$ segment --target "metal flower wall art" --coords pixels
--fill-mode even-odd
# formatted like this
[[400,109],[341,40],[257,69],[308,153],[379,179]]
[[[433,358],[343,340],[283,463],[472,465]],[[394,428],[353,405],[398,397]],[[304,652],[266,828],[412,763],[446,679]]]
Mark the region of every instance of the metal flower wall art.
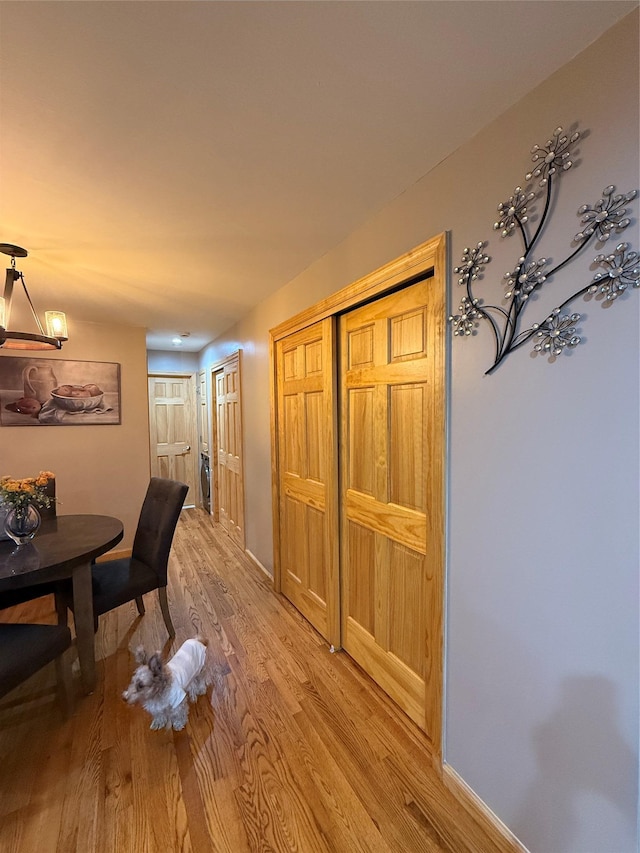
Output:
[[[631,250],[628,242],[620,242],[610,252],[597,254],[593,259],[593,267],[598,268],[592,279],[540,320],[527,326],[524,319],[525,310],[531,315],[538,291],[548,288],[552,278],[591,244],[601,248],[613,237],[625,230],[630,223],[627,206],[637,195],[636,189],[625,194],[616,193],[615,186],[607,186],[594,204],[584,204],[579,208],[580,230],[576,233],[566,257],[556,264],[537,253],[539,243],[551,212],[562,174],[572,167],[572,150],[580,137],[577,131],[567,135],[559,126],[543,147],[536,145],[532,148],[533,169],[525,175],[526,189],[517,186],[508,200],[498,204],[498,218],[493,227],[504,239],[518,235],[522,245],[515,267],[504,275],[505,291],[502,306],[488,305],[474,295],[474,290],[490,258],[485,252],[486,243],[481,242],[472,248],[465,248],[460,265],[453,270],[459,275],[458,283],[466,289],[456,315],[449,317],[455,336],[471,336],[485,320],[491,329],[495,340],[495,358],[487,374],[494,372],[507,355],[528,343],[532,344],[534,352],[548,355],[552,361],[568,349],[576,347],[581,340],[576,327],[582,316],[568,307],[581,297],[601,299],[603,305],[610,305],[630,287],[640,288],[640,253]],[[529,221],[533,202],[543,198],[544,206],[534,232]]]

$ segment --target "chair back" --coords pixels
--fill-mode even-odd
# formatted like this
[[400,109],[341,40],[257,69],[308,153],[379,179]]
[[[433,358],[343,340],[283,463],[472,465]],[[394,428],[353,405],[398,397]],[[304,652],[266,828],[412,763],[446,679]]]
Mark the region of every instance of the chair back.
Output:
[[150,481],[140,514],[132,549],[132,559],[139,560],[150,568],[157,574],[160,586],[166,586],[168,560],[175,528],[189,487],[181,482],[153,477]]

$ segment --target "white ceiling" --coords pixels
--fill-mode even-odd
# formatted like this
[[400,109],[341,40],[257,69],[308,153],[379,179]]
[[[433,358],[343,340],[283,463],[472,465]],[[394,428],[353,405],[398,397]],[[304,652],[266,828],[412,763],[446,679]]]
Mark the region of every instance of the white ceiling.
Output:
[[0,241],[26,247],[30,256],[19,263],[37,307],[64,309],[73,320],[127,323],[147,327],[149,348],[170,349],[173,335],[191,332],[182,349],[196,351],[232,325],[252,307],[302,271],[636,6],[637,2],[586,0],[499,0],[315,2],[155,2],[28,2],[1,0],[0,11]]

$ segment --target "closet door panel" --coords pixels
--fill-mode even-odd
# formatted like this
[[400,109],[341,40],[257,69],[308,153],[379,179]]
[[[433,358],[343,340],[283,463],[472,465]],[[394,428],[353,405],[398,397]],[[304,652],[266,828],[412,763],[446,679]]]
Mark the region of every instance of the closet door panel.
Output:
[[375,560],[374,556],[375,542],[375,535],[369,527],[350,521],[348,527],[349,553],[358,558],[353,560],[347,589],[348,599],[345,605],[352,618],[368,632],[373,634],[374,630],[375,607],[374,594],[375,589],[374,576]]
[[327,319],[277,342],[276,349],[277,425],[278,430],[279,538],[281,545],[281,566],[280,579],[282,592],[330,643],[339,645],[339,599],[337,521],[337,476],[336,472],[334,366],[335,362],[334,321]]
[[[341,494],[342,530],[348,532],[342,540],[343,606],[343,646],[377,682],[422,728],[426,728],[425,683],[429,586],[425,558],[427,550],[426,460],[428,455],[427,410],[430,396],[427,316],[428,282],[421,282],[349,312],[341,318],[341,415],[342,481]],[[360,547],[368,537],[369,548]]]

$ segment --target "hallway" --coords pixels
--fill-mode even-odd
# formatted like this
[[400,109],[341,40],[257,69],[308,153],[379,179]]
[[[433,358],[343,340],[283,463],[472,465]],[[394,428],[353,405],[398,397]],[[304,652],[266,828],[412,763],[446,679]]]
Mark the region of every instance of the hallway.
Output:
[[[146,597],[147,615],[139,619],[133,602],[101,618],[97,637],[98,689],[90,697],[78,696],[74,715],[64,722],[53,700],[53,666],[44,670],[0,703],[0,849],[5,853],[31,853],[37,851],[128,853],[286,851],[348,853],[464,853],[488,853],[492,848],[449,794],[434,795],[440,786],[430,767],[422,734],[344,653],[332,654],[316,632],[283,597],[273,594],[269,579],[198,509],[183,510],[170,561],[169,601],[179,643],[198,632],[208,637],[215,683],[192,709],[184,732],[150,732],[148,715],[139,707],[129,707],[119,699],[134,667],[130,649],[141,643],[150,651],[168,642],[155,594]],[[52,599],[44,598],[3,613],[4,620],[23,618],[55,622]]]

